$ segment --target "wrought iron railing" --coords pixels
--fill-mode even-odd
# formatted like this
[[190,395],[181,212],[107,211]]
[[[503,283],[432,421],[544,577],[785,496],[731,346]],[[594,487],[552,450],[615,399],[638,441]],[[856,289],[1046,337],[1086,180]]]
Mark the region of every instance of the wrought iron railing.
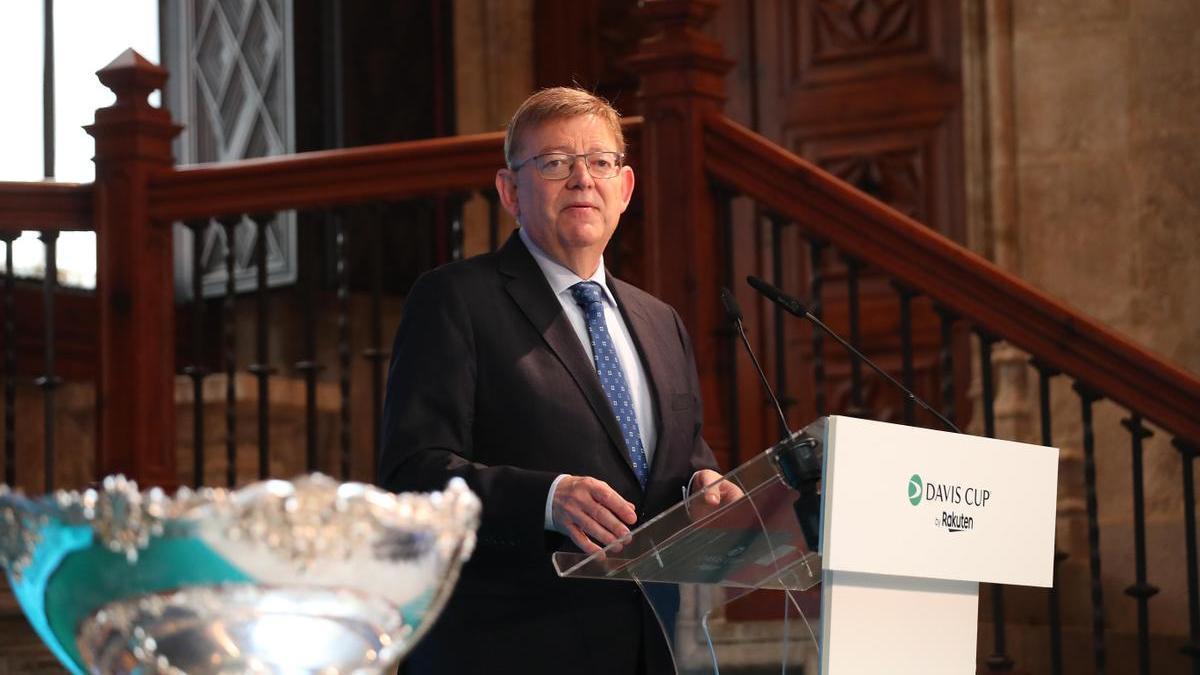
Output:
[[[1193,464],[1200,431],[1200,380],[1037,291],[962,247],[840,181],[723,116],[709,116],[705,125],[705,166],[722,201],[744,196],[755,202],[757,212],[766,214],[774,249],[764,269],[731,269],[728,282],[734,285],[743,273],[773,276],[775,283],[808,299],[815,314],[830,313],[828,267],[819,263],[832,247],[844,261],[838,282],[844,292],[842,324],[850,342],[861,348],[859,286],[865,269],[888,277],[899,312],[899,378],[908,388],[923,391],[914,380],[912,311],[915,301],[932,307],[940,321],[939,382],[923,393],[938,394],[944,416],[966,423],[972,415],[954,403],[965,401],[964,386],[977,367],[981,427],[975,432],[996,438],[994,352],[1001,342],[1013,345],[1028,354],[1028,367],[1036,373],[1041,444],[1053,445],[1051,378],[1070,378],[1080,412],[1086,516],[1092,664],[1096,673],[1105,673],[1109,664],[1108,623],[1112,601],[1104,596],[1097,492],[1095,404],[1107,398],[1128,412],[1121,422],[1131,442],[1135,575],[1125,592],[1136,600],[1138,673],[1150,673],[1149,601],[1159,590],[1148,581],[1142,442],[1153,433],[1145,423],[1154,422],[1181,454],[1184,535],[1175,560],[1186,566],[1190,640],[1183,650],[1192,659],[1194,672],[1200,672],[1198,598]],[[937,425],[934,420],[917,420],[910,404],[901,411],[864,408],[863,379],[857,360],[850,358],[849,397],[833,410],[827,407],[826,357],[821,332],[812,332],[807,362],[790,359],[782,313],[773,309],[764,314],[763,348],[773,347],[776,385],[787,401],[791,375],[808,370],[813,406],[788,411],[794,424],[828,412],[859,414],[910,424]],[[991,654],[983,662],[989,672],[1006,672],[1015,667],[1008,648],[1004,587],[990,586]],[[810,260],[808,284],[789,287],[782,274],[782,230],[796,227],[806,239]],[[1048,594],[1047,626],[1050,648],[1048,664],[1018,664],[1025,668],[1046,666],[1055,674],[1064,672],[1058,575]],[[968,330],[977,346],[974,360],[954,338]],[[724,229],[746,226],[729,218],[725,207]],[[1058,551],[1056,569],[1066,556]]]

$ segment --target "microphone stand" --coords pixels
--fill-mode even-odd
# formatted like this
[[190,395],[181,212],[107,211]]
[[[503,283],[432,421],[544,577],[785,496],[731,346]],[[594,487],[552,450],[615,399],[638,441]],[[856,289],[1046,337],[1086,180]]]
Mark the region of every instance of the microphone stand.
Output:
[[806,543],[810,551],[818,551],[820,530],[820,484],[822,468],[822,459],[817,439],[803,432],[795,433],[790,431],[785,414],[749,342],[743,323],[743,316],[734,296],[726,287],[720,289],[720,298],[727,315],[736,328],[764,387],[775,408],[783,435],[782,450],[774,455],[775,464],[784,482],[799,493],[793,508]]
[[720,292],[721,301],[728,317],[736,328],[747,353],[750,357],[762,384],[772,402],[777,413],[784,440],[793,435],[789,428],[786,416],[777,397],[765,376],[764,372],[749,342],[743,323],[743,316],[735,298],[729,288],[721,287]]
[[905,395],[908,399],[933,415],[948,428],[959,434],[963,433],[961,429],[922,399],[894,378],[809,311],[799,300],[755,276],[747,276],[746,280],[754,289],[792,315],[808,320],[826,334],[832,337],[855,356],[866,364]]

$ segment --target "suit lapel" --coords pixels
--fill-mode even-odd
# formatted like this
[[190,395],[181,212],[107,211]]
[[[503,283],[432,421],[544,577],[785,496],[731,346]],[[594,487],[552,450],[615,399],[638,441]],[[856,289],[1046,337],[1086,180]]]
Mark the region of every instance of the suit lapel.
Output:
[[633,467],[617,421],[601,385],[593,363],[589,360],[574,330],[532,256],[515,232],[498,253],[500,272],[509,278],[505,286],[506,290],[577,384],[631,472]]

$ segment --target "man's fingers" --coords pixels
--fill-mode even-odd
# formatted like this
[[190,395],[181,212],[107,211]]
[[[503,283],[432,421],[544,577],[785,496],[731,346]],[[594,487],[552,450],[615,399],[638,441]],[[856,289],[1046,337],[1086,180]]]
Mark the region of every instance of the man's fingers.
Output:
[[576,520],[577,525],[594,541],[598,543],[602,546],[606,546],[619,537],[607,529],[600,523],[594,519],[585,514],[579,516]]
[[592,491],[593,498],[602,506],[615,515],[624,523],[628,525],[633,525],[637,521],[636,511],[633,505],[622,497],[607,484],[597,481],[598,485]]
[[732,503],[744,496],[743,491],[735,484],[723,479],[719,473],[709,470],[702,470],[696,474],[694,479],[699,485],[699,490],[704,493],[703,503],[713,506]]
[[636,522],[635,508],[607,484],[595,478],[570,476],[556,488],[552,513],[554,521],[581,549],[589,554],[629,534],[629,526]]
[[603,504],[594,504],[589,511],[590,517],[615,538],[620,538],[626,536],[629,530],[619,518]]
[[584,553],[590,555],[602,549],[601,547],[591,541],[578,525],[572,524],[567,524],[566,528],[571,539]]
[[721,484],[720,488],[723,494],[722,499],[723,501],[728,502],[736,501],[744,496],[744,492],[736,485],[727,481]]

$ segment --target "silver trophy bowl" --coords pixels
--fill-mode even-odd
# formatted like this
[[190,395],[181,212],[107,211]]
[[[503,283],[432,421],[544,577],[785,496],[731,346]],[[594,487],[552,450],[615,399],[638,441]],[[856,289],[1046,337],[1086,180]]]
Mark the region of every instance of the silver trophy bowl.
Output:
[[181,490],[171,499],[157,489],[143,492],[120,476],[105,479],[100,489],[27,498],[0,485],[0,562],[32,627],[72,673],[350,673],[388,673],[436,619],[474,545],[480,510],[479,499],[457,478],[440,493],[396,495],[362,483],[339,483],[318,473],[291,481],[270,480],[234,491],[222,489]]

